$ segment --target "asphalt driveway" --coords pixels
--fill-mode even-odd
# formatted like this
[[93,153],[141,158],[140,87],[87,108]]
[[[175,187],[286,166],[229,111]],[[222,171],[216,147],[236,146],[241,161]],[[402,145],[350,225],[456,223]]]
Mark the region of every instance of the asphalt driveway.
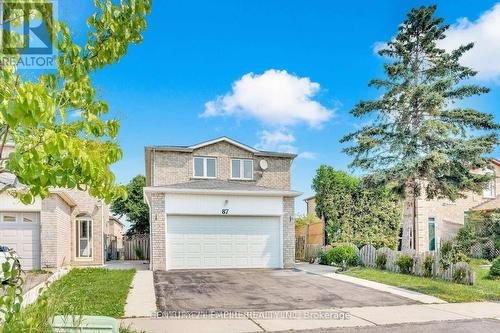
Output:
[[160,311],[262,311],[285,310],[319,309],[339,307],[384,306],[410,304],[416,304],[414,301],[394,295],[345,282],[335,280],[301,271],[291,270],[249,269],[234,269],[230,270],[200,270],[156,271],[154,275],[155,293]]

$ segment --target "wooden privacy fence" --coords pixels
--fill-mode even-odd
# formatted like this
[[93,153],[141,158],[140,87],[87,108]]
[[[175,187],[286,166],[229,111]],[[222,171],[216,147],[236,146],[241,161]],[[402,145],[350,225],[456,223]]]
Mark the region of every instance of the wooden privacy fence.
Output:
[[386,254],[386,262],[385,269],[394,272],[399,272],[399,268],[396,262],[399,257],[403,255],[409,255],[413,258],[414,262],[411,272],[412,275],[423,276],[426,274],[424,266],[425,259],[428,257],[432,258],[432,263],[431,276],[435,278],[443,279],[443,280],[471,285],[475,283],[475,273],[467,262],[459,262],[455,264],[450,263],[448,267],[442,267],[441,260],[441,253],[438,251],[431,252],[417,253],[413,250],[407,251],[395,251],[386,247],[377,249],[371,245],[366,245],[357,251],[357,252],[363,265],[370,267],[376,267],[376,259],[379,254],[384,253]]
[[[124,241],[124,260],[149,260],[150,244],[150,240],[149,235],[134,235],[132,236],[125,236]],[[143,258],[141,258],[137,255],[139,251],[143,254]]]
[[317,258],[321,251],[322,247],[324,243],[324,224],[322,221],[301,226],[295,226],[296,244],[295,249],[296,251],[295,256],[296,260],[307,261],[311,261]]
[[322,222],[318,222],[300,226],[295,227],[295,231],[296,237],[305,237],[305,244],[313,244],[324,245],[324,223]]

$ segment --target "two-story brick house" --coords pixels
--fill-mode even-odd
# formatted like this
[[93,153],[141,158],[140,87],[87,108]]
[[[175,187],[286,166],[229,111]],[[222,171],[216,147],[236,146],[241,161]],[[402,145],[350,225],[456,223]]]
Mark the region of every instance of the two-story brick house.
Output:
[[458,199],[455,201],[440,199],[428,200],[424,198],[419,198],[416,202],[416,221],[415,226],[402,226],[408,229],[401,232],[403,236],[400,243],[403,248],[409,248],[414,249],[419,252],[431,251],[436,250],[442,240],[450,239],[454,237],[459,229],[463,226],[467,213],[472,210],[488,210],[500,208],[500,202],[498,198],[500,186],[500,161],[496,159],[491,159],[491,169],[480,171],[483,172],[491,172],[494,176],[485,190],[481,193],[468,193],[465,198]]
[[294,198],[302,194],[291,190],[291,164],[296,155],[292,154],[260,151],[226,137],[188,146],[157,146],[145,148],[146,180],[145,199],[150,208],[151,248],[151,269],[158,270],[202,268],[292,267],[294,262]]

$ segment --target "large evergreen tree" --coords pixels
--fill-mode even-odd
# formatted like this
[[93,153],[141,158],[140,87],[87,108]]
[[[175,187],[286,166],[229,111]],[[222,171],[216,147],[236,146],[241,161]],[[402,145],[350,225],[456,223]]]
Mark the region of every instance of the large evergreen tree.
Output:
[[355,157],[351,166],[360,168],[370,173],[373,184],[389,184],[406,199],[404,219],[404,239],[415,239],[415,208],[416,198],[422,195],[428,198],[446,198],[454,200],[463,196],[466,191],[480,192],[485,186],[490,177],[474,171],[488,167],[487,155],[493,151],[498,141],[495,130],[499,128],[490,114],[482,113],[457,102],[467,97],[487,93],[490,89],[474,84],[470,79],[476,75],[476,71],[459,63],[462,55],[473,47],[473,42],[448,52],[439,47],[439,41],[446,37],[445,33],[449,26],[443,23],[443,19],[434,17],[436,5],[411,10],[406,19],[400,26],[398,33],[378,54],[392,60],[384,65],[386,78],[372,80],[369,85],[383,90],[382,96],[376,100],[359,102],[351,112],[356,117],[369,117],[370,124],[344,137],[341,141],[355,143],[343,151]]

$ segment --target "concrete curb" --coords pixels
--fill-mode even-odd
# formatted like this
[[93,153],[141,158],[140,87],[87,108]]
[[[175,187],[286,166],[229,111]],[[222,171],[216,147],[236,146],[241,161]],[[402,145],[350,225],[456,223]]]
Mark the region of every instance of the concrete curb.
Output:
[[412,291],[388,285],[363,279],[335,273],[333,266],[330,272],[327,266],[313,265],[315,264],[299,263],[301,264],[296,264],[295,269],[309,273],[345,282],[347,282],[373,289],[380,291],[389,293],[410,299],[425,304],[443,304],[448,302],[436,297]]
[[67,274],[72,268],[60,268],[52,274],[47,280],[39,284],[28,291],[23,295],[23,299],[22,306],[24,308],[34,303],[43,292],[47,290],[47,289],[51,284]]

